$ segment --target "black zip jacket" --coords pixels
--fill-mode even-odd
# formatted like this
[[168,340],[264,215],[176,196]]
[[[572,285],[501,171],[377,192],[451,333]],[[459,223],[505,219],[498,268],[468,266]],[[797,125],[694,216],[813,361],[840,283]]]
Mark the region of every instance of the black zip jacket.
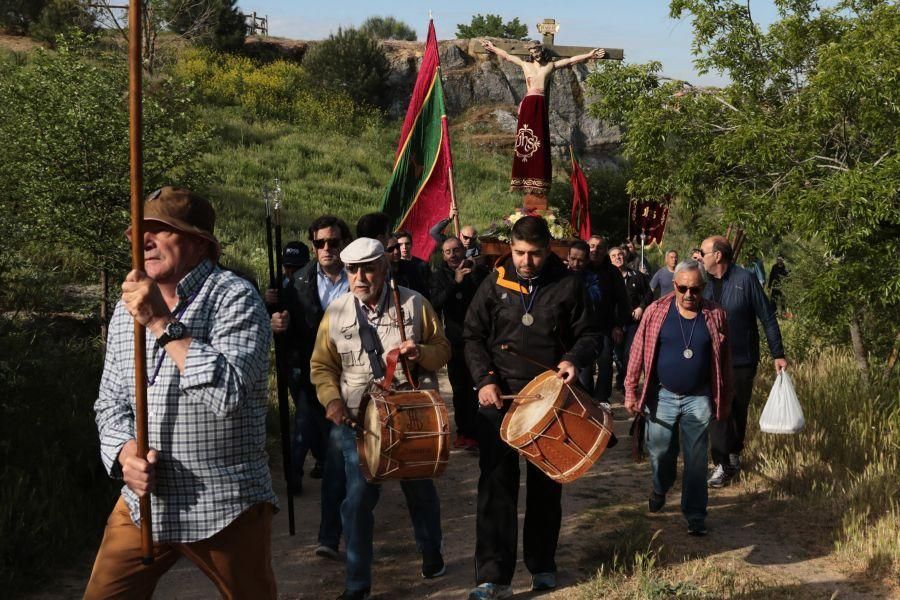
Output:
[[597,274],[601,292],[601,298],[598,311],[597,318],[601,332],[605,335],[610,335],[612,328],[617,327],[624,328],[631,320],[630,316],[631,312],[628,296],[624,281],[620,274],[619,269],[612,265],[608,256],[604,254],[600,262],[588,264],[588,268]]
[[521,319],[525,311],[523,296],[526,304],[531,300],[529,293],[522,294],[511,258],[507,259],[481,283],[466,314],[464,331],[466,363],[478,389],[494,382],[506,393],[516,393],[544,369],[501,349],[504,344],[536,361],[554,369],[560,361],[567,360],[579,367],[588,366],[595,356],[600,334],[581,277],[569,271],[558,257],[549,255],[537,281],[537,289],[531,311],[535,321],[529,328],[523,325]]
[[474,266],[472,271],[464,277],[463,282],[457,283],[455,279],[455,271],[442,262],[431,274],[431,303],[438,315],[443,318],[445,333],[450,343],[456,346],[463,342],[463,329],[467,310],[480,285],[489,274],[488,269],[481,265]]

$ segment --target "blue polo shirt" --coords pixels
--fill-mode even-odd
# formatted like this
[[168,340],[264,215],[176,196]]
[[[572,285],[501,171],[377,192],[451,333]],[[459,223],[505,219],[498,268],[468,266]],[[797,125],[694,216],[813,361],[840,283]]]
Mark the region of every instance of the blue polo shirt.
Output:
[[[709,395],[711,353],[711,339],[703,314],[698,312],[697,316],[691,320],[683,318],[677,311],[676,301],[672,301],[659,335],[659,348],[657,360],[657,374],[660,384],[668,390],[680,395]],[[690,359],[685,358],[683,354],[687,347],[694,353]]]

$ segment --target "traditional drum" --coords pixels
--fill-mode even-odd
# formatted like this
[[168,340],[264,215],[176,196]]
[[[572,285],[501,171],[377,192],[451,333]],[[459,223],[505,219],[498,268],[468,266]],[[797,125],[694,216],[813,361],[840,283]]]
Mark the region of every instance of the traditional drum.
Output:
[[449,459],[449,444],[450,428],[446,405],[437,390],[386,391],[374,384],[364,397],[360,409],[360,433],[357,439],[357,447],[362,471],[368,482],[375,483],[390,479],[402,480],[436,478],[442,474]]
[[552,479],[560,483],[568,483],[577,479],[589,469],[605,450],[613,437],[613,416],[609,409],[595,406],[586,393],[563,382],[554,371],[546,371],[529,382],[516,397],[502,422],[500,434],[501,438]]

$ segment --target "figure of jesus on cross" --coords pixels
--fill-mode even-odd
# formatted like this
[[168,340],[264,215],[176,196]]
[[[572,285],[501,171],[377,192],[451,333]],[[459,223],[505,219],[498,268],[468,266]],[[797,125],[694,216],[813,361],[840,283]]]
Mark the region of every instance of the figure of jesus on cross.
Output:
[[548,105],[545,99],[545,90],[553,71],[593,59],[602,59],[607,54],[604,49],[598,48],[586,53],[553,61],[549,52],[536,40],[525,45],[529,55],[524,60],[497,47],[490,40],[480,40],[484,50],[518,66],[522,69],[526,84],[526,94],[519,106],[515,149],[510,188],[534,195],[547,196],[552,179]]

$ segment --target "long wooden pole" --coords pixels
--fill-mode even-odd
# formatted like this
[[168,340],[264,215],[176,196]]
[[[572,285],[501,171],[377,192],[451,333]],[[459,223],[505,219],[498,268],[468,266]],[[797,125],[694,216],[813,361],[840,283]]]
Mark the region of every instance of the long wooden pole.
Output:
[[[144,266],[142,148],[142,95],[141,0],[129,0],[129,119],[130,157],[131,241],[132,269],[143,270]],[[134,328],[135,387],[135,411],[137,458],[146,459],[149,449],[148,430],[145,328],[135,319]],[[153,562],[152,520],[150,494],[140,498],[141,543],[142,564],[148,565]]]
[[451,199],[451,207],[455,209],[455,214],[453,220],[454,229],[456,238],[459,238],[460,234],[460,221],[458,211],[458,206],[456,201],[452,167],[448,167],[449,188]]

